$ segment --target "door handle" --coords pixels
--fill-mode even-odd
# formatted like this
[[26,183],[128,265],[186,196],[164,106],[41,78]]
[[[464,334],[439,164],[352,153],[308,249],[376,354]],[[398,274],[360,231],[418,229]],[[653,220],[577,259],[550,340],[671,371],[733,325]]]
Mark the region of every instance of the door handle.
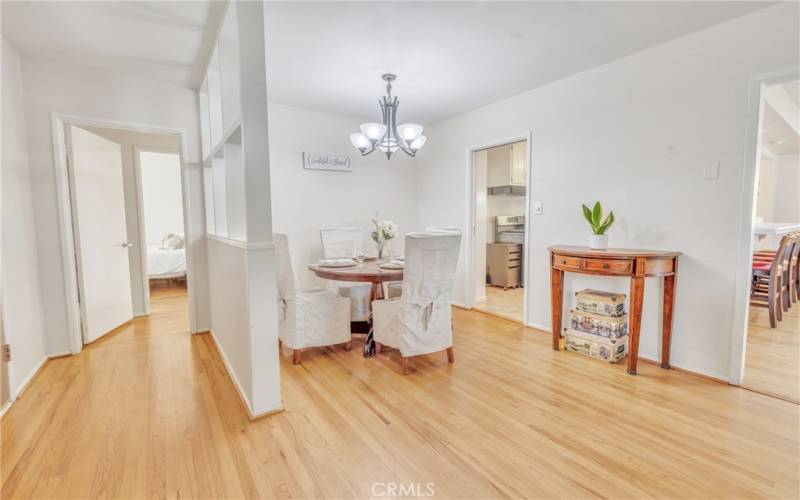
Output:
[[122,242],[120,246],[124,248],[130,248],[134,245],[132,243],[126,242]]

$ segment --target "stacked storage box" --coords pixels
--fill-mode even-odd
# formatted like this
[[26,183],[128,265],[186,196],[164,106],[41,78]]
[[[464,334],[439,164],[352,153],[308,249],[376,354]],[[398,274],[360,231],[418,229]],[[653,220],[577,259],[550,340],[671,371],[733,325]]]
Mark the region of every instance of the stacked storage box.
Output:
[[570,311],[570,328],[565,331],[565,347],[567,351],[576,352],[609,362],[615,362],[626,356],[628,339],[627,330],[627,315],[624,308],[625,295],[593,290],[583,290],[576,293],[576,308]]

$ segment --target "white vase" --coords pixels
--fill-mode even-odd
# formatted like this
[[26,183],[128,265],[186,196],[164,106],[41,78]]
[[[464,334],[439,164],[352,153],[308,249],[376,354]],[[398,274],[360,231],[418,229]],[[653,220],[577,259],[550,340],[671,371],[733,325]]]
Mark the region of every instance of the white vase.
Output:
[[608,247],[608,237],[607,233],[602,235],[589,235],[589,248],[596,250],[606,250]]

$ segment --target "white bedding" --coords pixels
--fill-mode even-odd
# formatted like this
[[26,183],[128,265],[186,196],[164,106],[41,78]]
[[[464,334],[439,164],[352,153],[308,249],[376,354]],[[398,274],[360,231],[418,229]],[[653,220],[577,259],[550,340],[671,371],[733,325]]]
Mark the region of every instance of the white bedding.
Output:
[[162,249],[157,246],[147,246],[148,272],[149,278],[154,278],[175,277],[184,275],[186,271],[186,263],[185,248],[170,250]]

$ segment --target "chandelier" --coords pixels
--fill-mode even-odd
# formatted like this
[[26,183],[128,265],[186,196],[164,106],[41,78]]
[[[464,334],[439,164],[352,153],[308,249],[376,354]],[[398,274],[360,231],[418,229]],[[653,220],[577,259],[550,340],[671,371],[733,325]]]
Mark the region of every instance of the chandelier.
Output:
[[363,123],[360,127],[361,132],[350,134],[350,140],[354,147],[359,150],[362,156],[368,155],[377,149],[379,149],[386,154],[388,160],[392,155],[398,148],[413,157],[420,150],[427,140],[426,136],[422,135],[423,128],[420,124],[409,123],[396,125],[396,116],[399,100],[391,95],[392,82],[397,78],[395,74],[385,74],[381,77],[386,83],[386,95],[379,100],[379,104],[382,114],[382,123]]

